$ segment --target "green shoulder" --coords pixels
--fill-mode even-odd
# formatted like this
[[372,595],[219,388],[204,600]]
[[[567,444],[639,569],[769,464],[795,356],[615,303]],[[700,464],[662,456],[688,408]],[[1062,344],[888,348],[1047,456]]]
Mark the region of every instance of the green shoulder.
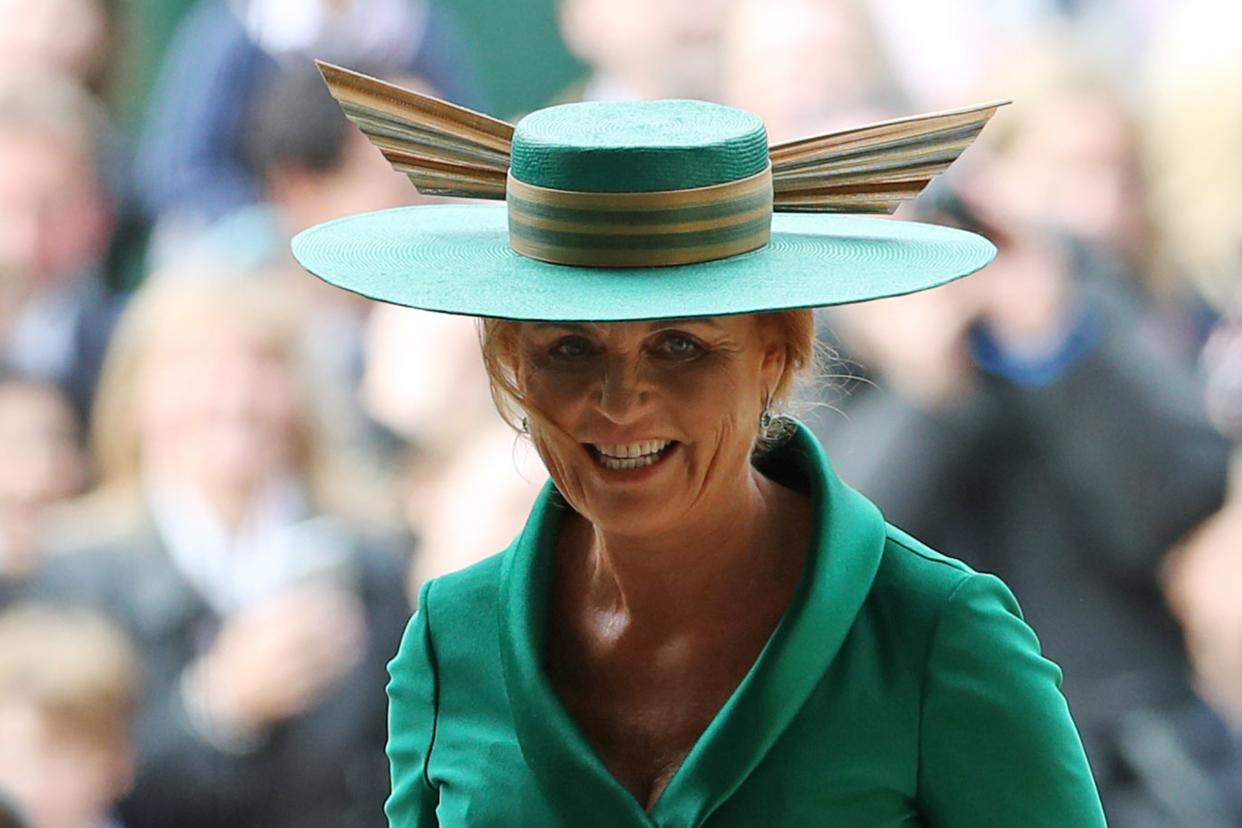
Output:
[[914,613],[918,620],[934,623],[944,605],[960,585],[977,573],[966,563],[938,552],[900,529],[891,525],[886,525],[885,549],[872,588],[872,597],[900,601],[904,613]]
[[506,549],[463,569],[438,576],[427,583],[421,592],[421,601],[426,602],[429,616],[437,634],[451,628],[468,628],[471,623],[484,619],[494,625],[498,608],[502,563],[511,549]]

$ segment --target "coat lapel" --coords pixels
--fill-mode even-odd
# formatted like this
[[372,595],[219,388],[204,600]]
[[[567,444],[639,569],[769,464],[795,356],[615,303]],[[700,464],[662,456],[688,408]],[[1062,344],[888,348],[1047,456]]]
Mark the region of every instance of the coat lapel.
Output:
[[630,828],[652,824],[635,798],[617,782],[561,704],[542,665],[542,649],[546,636],[547,610],[557,533],[563,514],[569,508],[549,482],[540,494],[528,523],[502,564],[500,604],[500,636],[502,667],[516,733],[523,756],[561,825],[579,825],[588,815],[594,828]]
[[130,586],[130,592],[135,622],[145,638],[156,640],[173,635],[209,612],[206,602],[190,585],[172,560],[152,521],[148,518],[140,531],[131,542],[133,560],[138,569]]
[[768,457],[763,467],[777,479],[800,478],[807,481],[815,504],[812,539],[803,576],[790,607],[746,677],[708,727],[651,810],[647,811],[613,778],[558,699],[542,665],[553,554],[561,516],[568,507],[549,483],[539,498],[525,530],[506,557],[502,568],[500,625],[502,664],[518,741],[547,801],[564,824],[578,824],[587,816],[596,828],[655,825],[664,828],[699,826],[740,787],[792,721],[832,663],[870,589],[882,555],[886,528],[877,507],[837,480],[819,443],[801,424],[791,441]]
[[819,443],[801,423],[794,438],[769,459],[773,478],[801,477],[810,483],[810,494],[816,505],[806,566],[792,604],[746,677],[702,736],[651,811],[660,826],[700,826],[744,783],[789,725],[828,670],[849,631],[871,587],[881,559],[885,537],[885,524],[876,506],[837,480]]

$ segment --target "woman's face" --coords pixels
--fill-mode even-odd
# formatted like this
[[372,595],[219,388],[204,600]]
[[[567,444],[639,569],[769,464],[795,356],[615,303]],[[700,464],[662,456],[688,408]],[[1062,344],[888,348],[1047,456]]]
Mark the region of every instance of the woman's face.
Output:
[[760,412],[784,369],[785,343],[774,327],[751,315],[693,319],[594,324],[522,323],[517,332],[517,381],[531,416],[531,435],[556,485],[575,510],[603,530],[628,535],[657,534],[730,508],[747,481]]

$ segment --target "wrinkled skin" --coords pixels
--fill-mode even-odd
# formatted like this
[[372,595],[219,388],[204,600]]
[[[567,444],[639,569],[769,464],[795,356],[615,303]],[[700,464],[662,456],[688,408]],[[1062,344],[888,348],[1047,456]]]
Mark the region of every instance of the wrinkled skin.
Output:
[[[783,367],[779,341],[764,336],[753,316],[693,320],[579,325],[524,325],[519,336],[520,383],[530,408],[538,414],[532,436],[558,487],[575,509],[603,531],[632,536],[648,536],[680,531],[696,518],[711,519],[713,511],[729,504],[754,483],[749,461],[757,431],[758,416]],[[679,456],[647,485],[617,486],[606,482],[584,444],[609,444],[661,438],[679,441]]]
[[[522,324],[517,337],[517,380],[529,413],[531,436],[558,488],[575,511],[561,526],[546,663],[562,701],[618,780],[649,808],[693,745],[750,668],[789,603],[801,571],[809,535],[809,500],[763,476],[750,463],[761,411],[784,371],[784,342],[755,316],[693,320],[574,325]],[[676,440],[672,452],[636,480],[606,470],[591,445]]]

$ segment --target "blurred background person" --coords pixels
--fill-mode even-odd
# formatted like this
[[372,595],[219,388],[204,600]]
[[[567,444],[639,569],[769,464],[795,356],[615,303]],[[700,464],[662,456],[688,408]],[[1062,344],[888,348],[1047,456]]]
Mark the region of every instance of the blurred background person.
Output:
[[[1242,447],[1242,300],[1242,201],[1239,197],[1242,158],[1236,150],[1242,143],[1242,55],[1232,34],[1242,25],[1242,5],[1195,1],[1179,4],[1156,34],[1146,77],[1149,104],[1143,122],[1150,138],[1148,158],[1153,174],[1153,197],[1160,220],[1155,237],[1156,254],[1161,263],[1192,283],[1209,306],[1216,326],[1207,335],[1201,363],[1207,382],[1208,409],[1215,423]],[[1242,455],[1239,451],[1237,478],[1242,480]]]
[[988,135],[992,166],[988,181],[997,191],[979,195],[979,201],[1000,199],[1016,219],[1078,240],[1116,258],[1135,272],[1135,278],[1145,278],[1150,224],[1142,165],[1143,155],[1138,123],[1121,88],[1085,55],[1057,40],[1026,48],[1022,65],[1001,70],[988,84],[994,88],[1009,90],[1009,96],[1022,104],[1008,107],[997,123],[997,135]]
[[212,271],[160,275],[132,303],[110,350],[92,425],[100,486],[60,528],[60,553],[49,558],[35,593],[67,604],[93,607],[113,617],[134,637],[143,655],[147,686],[138,719],[136,786],[119,808],[127,826],[382,826],[386,791],[384,665],[395,650],[411,608],[403,587],[407,562],[401,537],[384,538],[369,491],[338,467],[317,434],[315,399],[299,363],[297,305],[277,281],[253,273]]
[[[313,64],[280,65],[258,85],[239,140],[241,156],[257,183],[259,200],[225,215],[202,239],[204,252],[245,265],[283,268],[295,277],[288,280],[294,288],[309,292],[318,282],[306,279],[290,253],[289,242],[298,232],[319,223],[356,212],[403,206],[430,200],[417,192],[406,176],[396,172],[360,131],[350,125]],[[433,90],[418,78],[401,78],[402,83],[433,94]]]
[[419,0],[311,0],[295,3],[284,0],[201,0],[181,22],[160,74],[136,161],[136,180],[147,215],[157,223],[153,244],[157,264],[176,254],[177,246],[225,214],[260,199],[260,183],[241,152],[248,118],[267,79],[283,66],[303,71],[316,59],[369,67],[378,72],[424,77],[447,97],[466,106],[481,106],[482,99],[468,42],[463,40],[450,14],[441,4]]
[[112,231],[112,208],[98,170],[107,123],[105,113],[90,95],[70,81],[46,77],[40,80],[0,81],[0,361],[29,376],[57,383],[69,396],[80,415],[86,416],[106,346],[120,303],[105,287],[105,256]]
[[469,438],[421,454],[411,470],[406,508],[410,524],[419,530],[419,554],[411,571],[411,589],[417,589],[424,581],[469,566],[506,548],[522,530],[535,499],[547,479],[547,471],[529,443],[517,440],[513,429],[497,419]]
[[[1242,510],[1242,502],[1235,496],[1228,505],[1208,521],[1170,556],[1165,568],[1166,589],[1171,607],[1183,626],[1199,692],[1230,724],[1235,735],[1242,734],[1242,610],[1236,597],[1238,585],[1242,580]],[[1242,775],[1235,770],[1230,783],[1233,790],[1242,792]]]
[[0,0],[0,80],[24,79],[52,76],[75,80],[98,95],[102,94],[115,46],[108,6],[104,0]]
[[114,815],[114,805],[132,785],[134,767],[132,727],[140,690],[139,658],[130,640],[114,625],[88,612],[59,610],[35,604],[20,604],[0,613],[0,798],[10,799],[22,822],[30,828],[125,828]]
[[990,172],[972,182],[989,190],[973,194],[979,203],[1000,204],[1018,220],[1063,238],[1076,262],[1073,267],[1090,279],[1113,281],[1116,295],[1131,294],[1138,318],[1153,339],[1162,339],[1188,363],[1194,362],[1215,316],[1208,301],[1179,265],[1157,256],[1157,227],[1165,218],[1153,208],[1146,165],[1148,153],[1141,124],[1134,109],[1137,92],[1126,93],[1084,49],[1059,41],[1026,47],[1021,64],[1001,70],[988,83],[993,89],[1006,89],[1022,105],[1009,107],[990,138]]
[[[1242,605],[1237,599],[1237,591],[1242,579],[1242,502],[1235,493],[1230,503],[1210,519],[1170,555],[1165,568],[1166,589],[1171,607],[1182,625],[1193,667],[1197,690],[1231,726],[1235,745],[1242,745]],[[1242,800],[1242,769],[1221,764],[1219,787]]]
[[478,347],[479,335],[476,319],[392,305],[376,305],[367,322],[365,345],[367,356],[361,389],[361,402],[371,417],[402,438],[415,453],[439,452],[468,440],[491,425],[502,423],[485,385],[470,384],[470,379],[486,377]]
[[731,0],[559,0],[558,12],[562,35],[570,51],[589,68],[587,77],[561,94],[562,101],[691,98],[719,101],[722,52],[722,31]]
[[[360,131],[349,124],[312,64],[279,66],[262,79],[240,139],[242,156],[258,182],[261,199],[222,216],[190,246],[189,254],[237,266],[265,268],[281,279],[302,305],[302,343],[324,407],[324,422],[331,440],[360,464],[371,465],[379,473],[391,473],[401,464],[389,455],[400,452],[399,442],[371,417],[358,397],[370,356],[366,352],[367,320],[376,303],[333,289],[306,275],[290,254],[290,239],[299,232],[315,224],[355,212],[401,206],[429,200],[419,195],[405,175],[395,172]],[[427,86],[412,78],[415,88]]]
[[1210,519],[1170,556],[1165,571],[1170,604],[1183,625],[1200,691],[1232,725],[1236,733],[1242,733],[1242,602],[1237,601],[1237,589],[1242,579],[1242,505],[1235,500]]
[[1179,269],[1218,310],[1236,301],[1242,276],[1242,203],[1237,194],[1242,177],[1242,156],[1236,151],[1242,140],[1242,56],[1234,36],[1242,25],[1242,5],[1194,0],[1179,4],[1156,37],[1144,79],[1147,104],[1144,115],[1155,214],[1159,216],[1156,239],[1160,256],[1171,267]]
[[[1159,577],[1164,556],[1173,545],[1219,508],[1224,498],[1229,445],[1205,420],[1200,387],[1190,366],[1142,335],[1133,301],[1113,282],[1082,274],[1060,238],[1009,215],[990,227],[960,200],[921,215],[929,220],[979,229],[999,244],[998,260],[976,278],[922,296],[886,300],[865,311],[842,309],[830,317],[845,349],[865,366],[872,381],[839,403],[845,416],[824,416],[817,427],[845,479],[876,500],[891,522],[1010,582],[1027,618],[1040,629],[1043,652],[1065,670],[1064,692],[1076,716],[1111,825],[1235,825],[1242,816],[1237,792],[1217,787],[1217,780],[1241,765],[1228,733],[1194,694],[1180,629],[1166,608]],[[935,490],[935,505],[923,495]]]
[[54,506],[81,493],[87,484],[87,467],[81,432],[75,413],[62,392],[52,384],[0,371],[0,609],[16,599],[38,572],[41,556],[40,529]]
[[[1150,45],[1177,4],[1174,0],[1015,0],[1000,5],[986,0],[943,0],[935,4],[912,4],[902,0],[867,0],[883,42],[890,54],[902,86],[921,107],[952,108],[979,96],[981,88],[986,88],[985,97],[998,95],[991,76],[1000,67],[1021,67],[1027,46],[1052,41],[1082,39],[1111,76],[1131,82],[1143,70]],[[1011,92],[1000,90],[999,95],[1009,97]]]
[[506,547],[521,529],[538,492],[547,475],[538,457],[500,417],[492,401],[480,351],[476,319],[389,305],[379,305],[368,320],[366,343],[367,358],[361,400],[368,414],[409,446],[404,458],[402,489],[406,520],[418,538],[418,555],[411,570],[411,595],[425,579],[465,567]]
[[758,114],[764,121],[772,144],[882,119],[908,111],[874,27],[868,7],[862,0],[733,0],[724,31],[724,52],[721,95],[726,103]]
[[[1236,445],[1242,445],[1242,290],[1238,299],[1224,317],[1214,327],[1204,347],[1202,360],[1206,381],[1206,399],[1209,416],[1218,429],[1232,438]],[[1242,466],[1235,464],[1234,480],[1235,486],[1242,485]],[[1237,460],[1242,462],[1242,452],[1238,452]]]

